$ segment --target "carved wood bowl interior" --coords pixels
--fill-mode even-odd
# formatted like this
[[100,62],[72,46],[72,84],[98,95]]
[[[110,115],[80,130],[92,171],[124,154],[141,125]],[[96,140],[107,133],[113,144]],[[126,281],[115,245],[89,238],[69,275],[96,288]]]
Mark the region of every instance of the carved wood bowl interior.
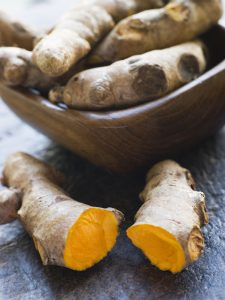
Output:
[[210,61],[208,70],[199,78],[164,97],[148,103],[126,109],[102,112],[79,111],[53,105],[43,97],[32,91],[21,89],[10,88],[2,85],[0,87],[1,96],[7,105],[23,120],[35,128],[75,153],[102,167],[114,171],[125,172],[164,158],[168,158],[175,153],[186,150],[218,130],[225,122],[225,27],[220,24],[212,29],[203,37],[209,47]]

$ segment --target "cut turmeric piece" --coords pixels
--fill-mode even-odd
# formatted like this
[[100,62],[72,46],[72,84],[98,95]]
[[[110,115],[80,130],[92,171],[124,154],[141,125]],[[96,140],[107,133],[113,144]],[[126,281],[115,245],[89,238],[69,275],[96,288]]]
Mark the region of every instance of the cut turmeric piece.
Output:
[[185,264],[185,255],[183,250],[180,244],[172,234],[162,228],[151,225],[145,224],[138,224],[140,225],[135,225],[128,229],[127,234],[132,241],[136,247],[140,248],[153,264],[163,271],[169,270],[174,273],[180,272],[184,268]]
[[[76,201],[67,196],[59,186],[62,182],[62,175],[44,163],[24,153],[17,153],[10,156],[6,161],[3,174],[4,184],[15,189],[19,200],[15,202],[15,197],[10,193],[7,194],[5,189],[0,194],[0,216],[3,214],[10,217],[3,219],[5,223],[12,221],[12,216],[16,216],[16,210],[19,218],[32,238],[36,248],[40,255],[44,265],[56,265],[68,267],[74,270],[81,271],[91,267],[105,257],[115,244],[118,233],[118,227],[123,217],[122,213],[114,209],[110,208],[106,209],[90,206]],[[20,209],[17,208],[20,201]]]
[[136,223],[127,230],[127,234],[135,246],[141,249],[151,262],[161,270],[176,273],[181,271],[191,263],[197,260],[200,256],[204,248],[204,239],[202,235],[200,227],[208,222],[208,217],[205,206],[205,197],[203,193],[194,190],[195,185],[192,177],[188,170],[183,168],[173,161],[164,161],[155,165],[148,173],[146,186],[144,190],[141,194],[141,199],[145,202],[136,215]]
[[118,222],[113,212],[107,211],[102,209],[94,208],[90,208],[84,212],[70,229],[68,234],[65,248],[64,253],[64,257],[65,265],[71,269],[80,270],[84,270],[92,266],[104,258],[107,254],[113,247],[116,241],[116,238],[118,234]]

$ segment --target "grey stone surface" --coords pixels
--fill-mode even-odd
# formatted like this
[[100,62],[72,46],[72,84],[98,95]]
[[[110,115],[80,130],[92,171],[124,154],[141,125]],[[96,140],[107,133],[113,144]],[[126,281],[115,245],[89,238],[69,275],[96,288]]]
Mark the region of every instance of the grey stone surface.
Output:
[[198,183],[198,188],[206,193],[210,219],[210,223],[204,230],[206,245],[205,253],[200,260],[181,273],[176,275],[165,272],[161,272],[151,265],[138,249],[134,248],[125,235],[125,229],[132,224],[134,215],[140,204],[138,196],[144,184],[144,172],[142,171],[124,176],[113,174],[100,169],[77,157],[68,151],[55,144],[20,121],[0,101],[0,169],[8,154],[18,150],[23,150],[47,161],[65,173],[68,179],[65,188],[75,198],[86,203],[107,207],[112,206],[122,210],[126,216],[117,245],[107,258],[90,270],[80,273],[57,267],[43,267],[31,240],[17,221],[11,224],[0,226],[0,300],[16,299],[135,299],[225,299],[224,293],[225,273],[225,128],[191,152],[177,157],[177,160],[192,171]]

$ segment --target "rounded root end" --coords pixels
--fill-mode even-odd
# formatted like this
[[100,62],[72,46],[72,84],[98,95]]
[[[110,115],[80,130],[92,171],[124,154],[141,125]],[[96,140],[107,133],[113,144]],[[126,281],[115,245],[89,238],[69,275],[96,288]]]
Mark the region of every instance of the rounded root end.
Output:
[[0,191],[0,224],[4,224],[9,223],[16,219],[17,217],[17,212],[19,209],[21,205],[21,194],[19,190],[15,189],[11,189],[5,188],[6,189]]
[[154,265],[163,271],[171,271],[172,273],[176,273],[182,271],[186,264],[185,261],[185,255],[182,247],[175,237],[171,234],[162,228],[147,224],[139,224],[131,226],[127,231],[127,234],[129,238],[135,246],[141,249],[151,262]]
[[65,266],[69,268],[74,270],[81,271],[85,270],[91,267],[103,259],[107,254],[113,247],[115,245],[118,234],[118,220],[113,212],[105,209],[95,208],[90,208],[83,213],[71,228],[68,234],[65,248],[64,253],[64,258]]
[[70,65],[68,65],[68,58],[65,54],[63,50],[55,52],[54,52],[50,50],[46,50],[36,49],[38,50],[34,51],[33,58],[34,63],[38,66],[41,71],[51,77],[57,77],[62,75],[68,71],[70,67]]
[[18,85],[22,85],[26,79],[27,75],[27,71],[28,67],[26,63],[21,59],[16,59],[12,60],[9,60],[5,65],[3,71],[3,79],[6,83],[7,84],[15,86]]
[[55,87],[50,90],[48,98],[49,98],[49,101],[55,104],[62,102],[63,100],[64,87],[62,86],[57,86]]

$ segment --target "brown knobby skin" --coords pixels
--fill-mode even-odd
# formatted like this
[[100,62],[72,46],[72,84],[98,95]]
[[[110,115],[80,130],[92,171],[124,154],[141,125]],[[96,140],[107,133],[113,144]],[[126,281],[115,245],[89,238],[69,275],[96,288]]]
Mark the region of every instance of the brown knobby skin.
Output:
[[70,198],[60,187],[65,179],[61,174],[51,167],[46,164],[27,154],[19,152],[11,155],[6,161],[4,167],[3,176],[4,184],[14,190],[18,195],[18,201],[15,200],[12,194],[6,195],[6,190],[0,193],[0,214],[5,216],[1,223],[5,223],[12,220],[12,216],[15,216],[15,212],[18,208],[18,202],[19,201],[20,207],[17,213],[18,217],[33,240],[36,248],[40,255],[44,265],[55,265],[67,267],[76,270],[81,271],[91,267],[105,257],[115,244],[118,233],[118,227],[123,218],[123,214],[117,210],[112,208],[103,209],[105,208],[94,207],[78,202]]
[[11,188],[6,188],[1,190],[0,191],[0,224],[5,224],[11,222],[17,218],[17,212],[21,205],[21,195],[19,190]]
[[42,92],[48,92],[51,88],[56,87],[56,88],[61,84],[67,83],[74,73],[78,72],[86,68],[86,61],[82,60],[74,67],[62,76],[60,77],[53,78],[41,72],[40,69],[35,66],[32,61],[32,52],[21,48],[15,47],[0,47],[0,82],[6,85],[11,86],[19,86],[23,87],[36,89]]
[[9,86],[22,86],[28,88],[35,88],[41,91],[47,91],[53,87],[57,84],[55,80],[44,74],[32,63],[32,52],[21,48],[15,47],[0,47],[0,82]]
[[120,0],[100,0],[90,1],[84,1],[77,5],[62,17],[56,26],[36,44],[33,53],[33,61],[43,72],[50,76],[55,77],[60,76],[67,72],[70,68],[91,51],[97,42],[101,40],[106,34],[112,30],[116,22],[122,18],[146,8],[159,7],[163,5],[164,1],[160,0],[150,0],[144,1],[136,0],[128,0],[124,1]]
[[125,107],[127,107],[158,98],[193,80],[203,73],[206,68],[206,59],[205,55],[206,47],[201,41],[197,40],[166,49],[152,51],[138,56],[134,56],[127,59],[116,62],[111,65],[92,69],[81,72],[72,77],[63,90],[61,88],[60,93],[63,91],[63,101],[69,106],[74,108],[90,110],[98,110]]
[[205,205],[205,194],[195,190],[195,184],[191,174],[188,170],[183,168],[174,161],[168,160],[159,163],[152,167],[147,176],[146,185],[140,197],[144,203],[135,216],[135,223],[127,230],[127,234],[135,246],[141,249],[153,264],[163,271],[170,271],[174,273],[180,272],[190,264],[199,259],[204,249],[204,239],[200,228],[209,221]]
[[192,40],[212,27],[219,20],[222,15],[222,5],[221,0],[174,0],[164,7],[159,9],[147,10],[131,16],[123,20],[115,26],[115,27],[95,49],[89,60],[89,64],[103,64],[112,62],[126,58],[137,54],[141,54],[152,50],[165,48]]
[[5,12],[1,11],[0,12],[0,45],[3,46],[17,46],[28,50],[32,50],[34,41],[37,36],[37,32],[25,25],[21,24],[21,23],[10,18]]

